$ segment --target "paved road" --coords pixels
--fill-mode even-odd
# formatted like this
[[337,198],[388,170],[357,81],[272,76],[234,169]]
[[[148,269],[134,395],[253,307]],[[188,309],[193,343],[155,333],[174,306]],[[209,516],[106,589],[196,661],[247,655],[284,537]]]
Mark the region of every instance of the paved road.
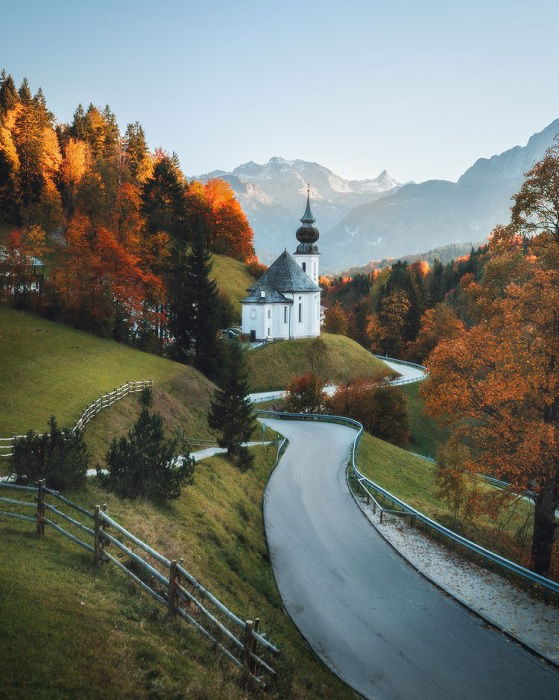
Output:
[[344,464],[355,432],[346,427],[330,424],[265,419],[268,425],[289,438],[290,444],[270,480],[265,494],[264,515],[273,568],[282,598],[292,619],[323,661],[352,687],[368,698],[439,700],[555,699],[559,697],[559,673],[488,626],[484,622],[437,589],[407,564],[365,520],[351,497],[345,481]]

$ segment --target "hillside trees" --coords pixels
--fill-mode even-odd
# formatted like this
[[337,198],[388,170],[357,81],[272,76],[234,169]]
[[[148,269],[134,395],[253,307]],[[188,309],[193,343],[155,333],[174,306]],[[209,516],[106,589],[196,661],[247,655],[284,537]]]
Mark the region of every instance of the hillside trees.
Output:
[[428,359],[429,378],[423,389],[429,411],[451,425],[454,436],[475,447],[467,467],[473,471],[489,473],[508,481],[515,492],[533,491],[535,495],[532,547],[532,568],[545,576],[550,570],[556,529],[555,514],[559,501],[559,247],[557,235],[559,216],[559,151],[551,149],[543,160],[529,172],[525,183],[516,197],[511,226],[497,228],[491,240],[485,272],[479,284],[471,284],[468,291],[478,308],[478,320],[471,328],[439,343]]
[[[205,249],[255,262],[251,229],[228,184],[215,179],[207,184],[186,181],[176,156],[160,150],[150,152],[142,126],[135,121],[121,133],[115,116],[109,107],[77,106],[70,124],[56,124],[40,88],[34,96],[26,79],[18,91],[11,76],[3,72],[0,80],[0,265],[10,268],[3,277],[3,301],[21,304],[23,297],[17,290],[22,286],[33,290],[24,304],[38,312],[99,334],[165,353],[174,342],[166,326],[169,297],[176,282],[176,262],[170,254],[175,247],[198,252],[198,274],[210,262],[195,241],[200,233]],[[194,338],[210,338],[208,348],[196,339],[192,344],[193,355],[183,355],[183,361],[193,361],[211,375],[215,372],[214,331],[220,322],[213,311],[198,314],[199,324],[208,326],[194,331]],[[25,271],[14,262],[29,259],[25,241],[41,231],[46,245],[39,256],[47,273],[38,290],[29,285],[29,265]],[[214,290],[202,282],[203,292],[200,296],[194,283],[189,284],[190,307],[213,308]],[[230,317],[230,313],[221,302],[218,317]],[[20,285],[8,283],[7,278],[24,280]]]

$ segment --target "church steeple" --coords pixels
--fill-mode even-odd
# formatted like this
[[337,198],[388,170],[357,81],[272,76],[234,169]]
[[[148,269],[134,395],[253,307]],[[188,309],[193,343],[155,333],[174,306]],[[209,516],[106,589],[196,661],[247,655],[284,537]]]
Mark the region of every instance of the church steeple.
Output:
[[310,188],[311,187],[307,186],[307,202],[305,211],[303,217],[300,219],[301,223],[308,225],[312,225],[316,220],[313,215],[310,208]]
[[310,187],[307,185],[307,199],[305,211],[302,218],[300,220],[302,224],[296,232],[296,237],[299,242],[296,252],[298,254],[307,253],[318,254],[318,249],[316,245],[320,235],[318,229],[313,226],[316,221],[312,213],[310,205]]

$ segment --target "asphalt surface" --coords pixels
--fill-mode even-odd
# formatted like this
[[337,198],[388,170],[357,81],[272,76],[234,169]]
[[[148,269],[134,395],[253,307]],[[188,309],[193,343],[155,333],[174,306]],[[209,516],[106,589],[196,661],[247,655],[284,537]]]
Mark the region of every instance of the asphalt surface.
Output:
[[265,525],[274,573],[285,607],[300,631],[323,661],[350,686],[368,698],[413,699],[555,699],[559,698],[559,672],[497,631],[428,582],[393,550],[360,513],[350,494],[345,479],[344,466],[355,431],[335,424],[265,419],[267,424],[290,439],[289,446],[268,483],[264,504]]

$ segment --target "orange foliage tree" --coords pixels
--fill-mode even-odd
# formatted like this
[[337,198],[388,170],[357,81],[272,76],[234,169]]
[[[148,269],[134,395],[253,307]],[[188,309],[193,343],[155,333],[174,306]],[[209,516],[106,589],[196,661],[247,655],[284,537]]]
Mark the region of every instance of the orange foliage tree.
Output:
[[[524,255],[527,228],[522,229],[522,218],[518,209],[515,226],[497,229],[490,243],[490,259],[480,284],[471,284],[468,290],[478,307],[479,322],[471,328],[441,341],[428,358],[429,377],[423,388],[428,411],[451,426],[453,435],[472,446],[472,455],[467,466],[471,471],[487,473],[510,482],[510,489],[520,494],[529,489],[534,493],[534,523],[532,543],[532,568],[545,576],[550,570],[556,526],[554,515],[559,503],[559,249],[555,240],[555,231],[540,231],[532,244],[533,254]],[[538,213],[531,211],[529,218],[531,228]],[[559,156],[555,166],[559,173]],[[559,217],[559,201],[555,210]],[[527,200],[517,196],[517,202]]]
[[401,390],[388,384],[385,377],[381,375],[374,381],[362,379],[340,385],[333,396],[326,401],[327,412],[334,415],[347,416],[361,422],[366,430],[374,436],[400,446],[405,446],[409,441],[409,423],[406,400]]
[[305,413],[314,414],[323,412],[326,400],[326,395],[324,392],[324,380],[312,371],[303,375],[293,377],[286,388],[285,401],[287,411],[295,413]]
[[348,331],[348,316],[338,300],[334,305],[327,309],[325,313],[324,330],[327,332],[335,334],[347,335]]
[[209,206],[209,246],[215,252],[225,254],[243,261],[249,260],[254,255],[253,238],[252,230],[245,215],[236,199],[232,189],[228,183],[220,179],[212,179],[205,186],[206,201]]
[[421,325],[419,333],[415,341],[407,344],[406,355],[410,360],[415,361],[422,362],[441,340],[445,339],[449,339],[464,331],[464,325],[456,316],[451,308],[447,304],[441,303],[432,308],[427,310],[423,315],[421,319]]

